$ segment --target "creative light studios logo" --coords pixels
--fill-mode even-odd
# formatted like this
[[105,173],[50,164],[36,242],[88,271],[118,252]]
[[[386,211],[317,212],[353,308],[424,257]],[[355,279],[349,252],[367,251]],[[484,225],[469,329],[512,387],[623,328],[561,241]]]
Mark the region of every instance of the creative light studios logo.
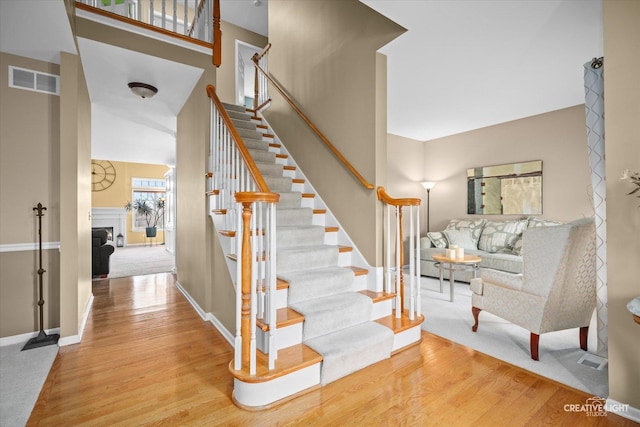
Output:
[[625,412],[629,409],[627,404],[611,404],[607,407],[605,398],[594,396],[595,397],[588,398],[584,404],[564,404],[564,412],[581,412],[586,414],[586,416],[607,416],[607,410],[615,412]]

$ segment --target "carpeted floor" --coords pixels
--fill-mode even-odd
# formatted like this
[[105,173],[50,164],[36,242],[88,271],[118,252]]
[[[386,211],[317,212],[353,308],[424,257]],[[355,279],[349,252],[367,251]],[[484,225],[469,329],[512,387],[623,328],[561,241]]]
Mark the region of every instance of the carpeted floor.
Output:
[[26,342],[17,344],[0,347],[0,426],[15,427],[22,426],[26,424],[58,351],[58,345],[53,345],[21,351]]
[[[421,277],[422,308],[425,319],[422,329],[487,354],[540,375],[568,385],[596,396],[608,397],[608,365],[602,371],[576,363],[584,353],[579,346],[579,333],[577,328],[568,330],[542,334],[539,343],[539,361],[531,360],[529,345],[530,332],[489,313],[480,312],[478,332],[474,333],[471,329],[474,322],[471,312],[471,291],[467,283],[456,282],[454,302],[449,302],[449,281],[445,280],[443,293],[439,293],[439,280]],[[593,340],[590,335],[589,348],[594,348],[591,344]]]
[[175,257],[167,251],[165,245],[157,245],[155,246],[129,246],[116,248],[110,259],[110,269],[109,278],[113,278],[169,272],[173,270],[175,266]]

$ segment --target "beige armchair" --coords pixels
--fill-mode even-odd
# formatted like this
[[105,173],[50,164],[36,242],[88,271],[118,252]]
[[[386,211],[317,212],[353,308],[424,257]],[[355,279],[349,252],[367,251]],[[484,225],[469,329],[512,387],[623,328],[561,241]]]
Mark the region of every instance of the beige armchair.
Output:
[[592,218],[579,220],[563,225],[527,229],[523,235],[523,274],[512,274],[495,270],[481,270],[480,277],[471,281],[472,297],[472,311],[475,321],[472,331],[477,332],[479,313],[484,310],[522,327],[530,331],[530,349],[532,359],[539,360],[538,351],[539,335],[543,333],[573,328],[580,328],[580,347],[587,351],[587,339],[589,323],[596,305],[596,279],[595,226]]

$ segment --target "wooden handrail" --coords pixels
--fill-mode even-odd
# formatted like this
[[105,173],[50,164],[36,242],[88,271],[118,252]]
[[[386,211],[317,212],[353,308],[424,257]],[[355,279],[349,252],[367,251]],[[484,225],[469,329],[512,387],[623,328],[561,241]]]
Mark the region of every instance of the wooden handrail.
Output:
[[268,43],[263,50],[259,53],[253,54],[255,55],[251,58],[255,62],[259,61],[263,56],[267,54],[271,47],[271,43]]
[[153,31],[172,37],[176,38],[205,47],[213,49],[215,41],[211,43],[177,33],[133,19],[126,17],[98,8],[76,1],[74,6],[78,9],[81,9],[93,13],[112,19],[142,28]]
[[265,193],[270,193],[270,190],[262,175],[258,169],[253,159],[249,153],[242,139],[238,133],[222,103],[217,96],[213,85],[208,85],[206,89],[208,95],[216,105],[220,113],[232,136],[240,153],[244,160],[248,170],[257,185],[258,192]]
[[380,186],[377,190],[378,199],[383,202],[390,205],[395,206],[416,206],[421,204],[421,199],[417,198],[394,198],[390,197],[384,188]]
[[278,203],[281,194],[269,192],[236,192],[235,197],[236,201],[240,203],[267,202],[265,203]]
[[[302,119],[316,134],[325,144],[331,151],[359,181],[366,189],[372,189],[375,187],[365,180],[362,176],[346,159],[313,123],[309,119],[300,109],[295,103],[273,79],[261,68],[257,61],[258,55],[257,53],[252,59],[257,70],[261,72],[283,97]],[[268,50],[266,47],[264,51]]]

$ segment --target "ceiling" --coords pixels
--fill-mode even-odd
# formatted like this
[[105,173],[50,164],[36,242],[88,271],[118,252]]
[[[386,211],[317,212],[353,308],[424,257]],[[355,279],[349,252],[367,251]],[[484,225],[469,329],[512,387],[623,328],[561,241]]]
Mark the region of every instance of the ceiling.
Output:
[[[421,141],[425,141],[581,104],[584,100],[582,64],[603,55],[602,26],[602,0],[476,0],[360,0],[365,4],[409,30],[381,50],[388,58],[388,132]],[[175,146],[176,116],[203,70],[80,38],[78,44],[92,102],[93,158],[175,165]],[[0,50],[49,62],[59,62],[59,51],[77,53],[62,0],[0,0]],[[253,0],[221,0],[221,19],[262,34],[267,35],[267,0],[263,0],[256,6]],[[159,88],[158,95],[149,99],[135,98],[125,85],[134,79],[153,84]],[[46,13],[32,14],[36,8],[47,8]]]

